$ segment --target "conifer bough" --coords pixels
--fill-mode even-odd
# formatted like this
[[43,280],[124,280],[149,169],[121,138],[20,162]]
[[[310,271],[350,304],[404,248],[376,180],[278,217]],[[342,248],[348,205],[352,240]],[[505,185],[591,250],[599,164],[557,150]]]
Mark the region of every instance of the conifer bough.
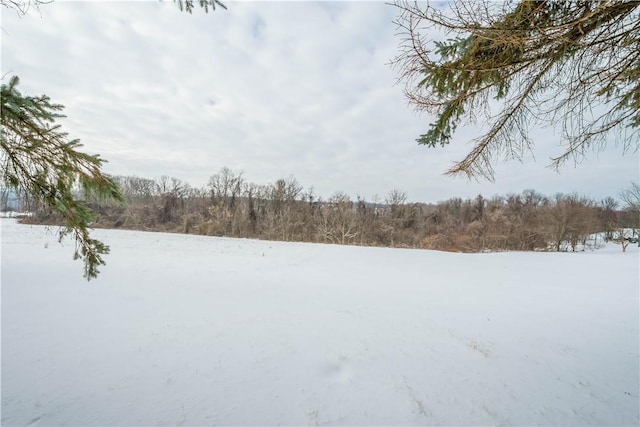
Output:
[[[483,121],[489,129],[475,140],[473,147],[466,157],[452,166],[446,173],[493,179],[495,161],[501,157],[518,160],[535,145],[529,133],[532,128],[552,125],[558,129],[558,142],[564,143],[564,152],[551,160],[556,169],[569,159],[581,160],[591,148],[602,148],[612,142],[620,144],[625,152],[637,151],[640,144],[640,1],[606,0],[568,1],[561,0],[533,1],[526,0],[501,2],[458,0],[445,5],[441,3],[422,7],[417,3],[398,0],[394,5],[401,10],[396,22],[402,37],[399,54],[393,61],[410,104],[418,110],[435,115],[435,119],[416,141],[431,147],[449,144],[457,127]],[[433,40],[431,36],[445,32],[447,40]]]
[[115,181],[100,171],[104,161],[97,155],[88,155],[77,150],[82,146],[78,139],[70,140],[67,133],[61,131],[57,119],[64,117],[61,113],[63,106],[51,103],[49,97],[44,95],[35,97],[22,95],[17,89],[19,78],[13,75],[8,84],[1,84],[0,178],[3,185],[13,189],[20,195],[28,196],[36,205],[48,207],[62,218],[63,224],[59,232],[59,240],[70,234],[75,241],[74,259],[82,258],[84,262],[84,276],[88,279],[98,277],[98,266],[106,264],[101,256],[109,252],[109,247],[98,240],[91,238],[89,230],[95,215],[88,201],[115,201],[123,204],[124,199]]
[[[207,14],[210,8],[215,11],[217,5],[218,6],[226,10],[227,8],[221,1],[217,0],[197,0],[197,3]],[[192,13],[195,4],[193,0],[174,0],[174,3],[177,3],[180,10]]]

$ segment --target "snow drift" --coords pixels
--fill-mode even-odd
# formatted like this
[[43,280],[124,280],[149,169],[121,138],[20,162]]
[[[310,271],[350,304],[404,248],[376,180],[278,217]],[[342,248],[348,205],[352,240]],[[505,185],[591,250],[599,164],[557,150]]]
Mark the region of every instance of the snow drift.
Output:
[[81,277],[81,263],[71,261],[72,243],[57,244],[55,233],[40,226],[19,225],[12,219],[2,219],[2,425],[357,425],[489,425],[639,425],[639,248],[630,246],[626,254],[613,245],[597,251],[578,253],[529,253],[457,254],[429,251],[285,243],[96,229],[95,235],[112,247],[99,279],[88,283]]

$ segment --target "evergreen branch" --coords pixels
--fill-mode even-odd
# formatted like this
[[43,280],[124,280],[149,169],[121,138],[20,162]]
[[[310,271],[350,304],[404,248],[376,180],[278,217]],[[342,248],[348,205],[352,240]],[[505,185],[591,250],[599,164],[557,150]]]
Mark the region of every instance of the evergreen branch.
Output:
[[[222,8],[226,10],[227,8],[225,4],[218,0],[198,0],[198,5],[207,13],[209,12],[209,8],[215,12],[216,6],[220,6]],[[180,10],[192,14],[195,5],[194,0],[174,0],[174,3],[177,3]]]
[[[575,153],[577,145],[591,147],[609,132],[629,127],[640,128],[640,87],[636,84],[640,79],[640,67],[637,61],[640,38],[640,1],[602,1],[566,2],[556,0],[522,1],[502,5],[486,1],[454,2],[449,13],[428,5],[424,10],[405,1],[395,2],[401,13],[397,23],[404,37],[400,53],[392,62],[400,71],[400,80],[405,82],[405,94],[415,109],[437,114],[428,131],[418,138],[418,142],[432,147],[450,143],[458,126],[475,121],[478,110],[488,112],[493,106],[490,98],[507,100],[499,114],[488,117],[491,129],[479,139],[470,153],[446,172],[493,178],[493,152],[504,151],[512,158],[520,158],[523,150],[531,147],[527,130],[536,123],[553,124],[575,132],[564,132],[563,139],[569,143],[569,151]],[[617,99],[616,107],[593,119],[591,124],[571,107],[587,108]],[[421,30],[446,30],[457,35],[445,41],[433,41],[423,36]],[[625,147],[640,146],[632,131],[625,139]],[[520,142],[507,132],[517,130],[522,137]],[[522,91],[518,81],[535,83]],[[519,93],[515,96],[509,96],[516,87]]]
[[[60,240],[70,233],[76,242],[74,259],[81,258],[84,263],[85,277],[89,279],[97,277],[99,265],[105,265],[102,256],[109,252],[109,248],[101,242],[90,237],[89,227],[96,214],[88,207],[88,200],[95,198],[104,201],[123,203],[124,199],[115,181],[101,172],[101,167],[104,161],[96,155],[89,155],[76,150],[82,146],[78,140],[68,140],[68,135],[61,131],[55,120],[64,116],[57,112],[63,109],[62,105],[51,104],[46,96],[36,97],[23,96],[16,88],[20,79],[14,76],[7,85],[3,84],[1,88],[0,180],[7,186],[16,190],[19,194],[28,195],[41,205],[48,207],[62,217],[63,227],[59,233]],[[81,199],[75,194],[77,189],[81,190]]]

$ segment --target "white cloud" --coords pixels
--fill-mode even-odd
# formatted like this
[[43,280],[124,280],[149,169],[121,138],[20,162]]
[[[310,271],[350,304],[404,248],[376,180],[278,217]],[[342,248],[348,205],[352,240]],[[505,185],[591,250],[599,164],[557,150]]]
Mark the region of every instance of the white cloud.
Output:
[[390,63],[397,50],[394,8],[381,2],[250,2],[228,3],[229,11],[181,13],[172,2],[54,2],[21,19],[10,13],[3,13],[2,72],[21,76],[23,93],[50,95],[53,101],[66,105],[66,129],[85,144],[87,151],[99,153],[109,161],[107,169],[110,173],[146,176],[172,175],[199,186],[223,166],[244,171],[248,179],[262,184],[291,174],[326,198],[337,190],[369,197],[397,188],[407,191],[411,200],[437,201],[455,196],[469,197],[519,191],[529,187],[547,193],[575,191],[601,197],[615,194],[638,176],[638,155],[621,156],[621,149],[610,148],[575,169],[569,166],[559,175],[545,167],[551,155],[560,153],[545,129],[535,134],[537,163],[528,158],[523,162],[497,165],[497,183],[475,182],[441,176],[454,161],[463,157],[473,130],[462,130],[450,147],[434,149],[418,146],[414,139],[428,127],[428,117],[416,115],[407,105]]

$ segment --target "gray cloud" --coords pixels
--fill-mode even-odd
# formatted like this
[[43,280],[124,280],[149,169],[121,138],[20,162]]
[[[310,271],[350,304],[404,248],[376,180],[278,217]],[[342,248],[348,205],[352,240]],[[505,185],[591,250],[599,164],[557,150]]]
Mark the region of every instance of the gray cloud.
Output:
[[476,129],[461,129],[454,144],[441,150],[418,146],[414,139],[428,127],[428,117],[416,115],[407,105],[393,70],[388,64],[397,51],[393,8],[381,2],[231,2],[227,12],[181,14],[171,2],[56,2],[41,7],[41,15],[33,14],[20,19],[12,14],[3,14],[2,72],[21,76],[21,91],[31,94],[45,93],[66,106],[65,126],[72,136],[80,138],[89,152],[99,153],[108,160],[108,172],[146,176],[173,175],[199,187],[223,166],[244,171],[247,178],[260,184],[291,175],[326,198],[338,190],[369,197],[397,188],[407,191],[411,200],[435,201],[455,196],[468,197],[520,191],[530,187],[546,193],[577,191],[599,197],[614,195],[638,176],[638,155],[621,156],[621,150],[612,146],[575,168],[570,165],[559,175],[547,168],[548,158],[561,152],[547,129],[531,134],[538,143],[531,159],[497,165],[497,183],[475,182],[441,176],[453,161],[463,158]]

